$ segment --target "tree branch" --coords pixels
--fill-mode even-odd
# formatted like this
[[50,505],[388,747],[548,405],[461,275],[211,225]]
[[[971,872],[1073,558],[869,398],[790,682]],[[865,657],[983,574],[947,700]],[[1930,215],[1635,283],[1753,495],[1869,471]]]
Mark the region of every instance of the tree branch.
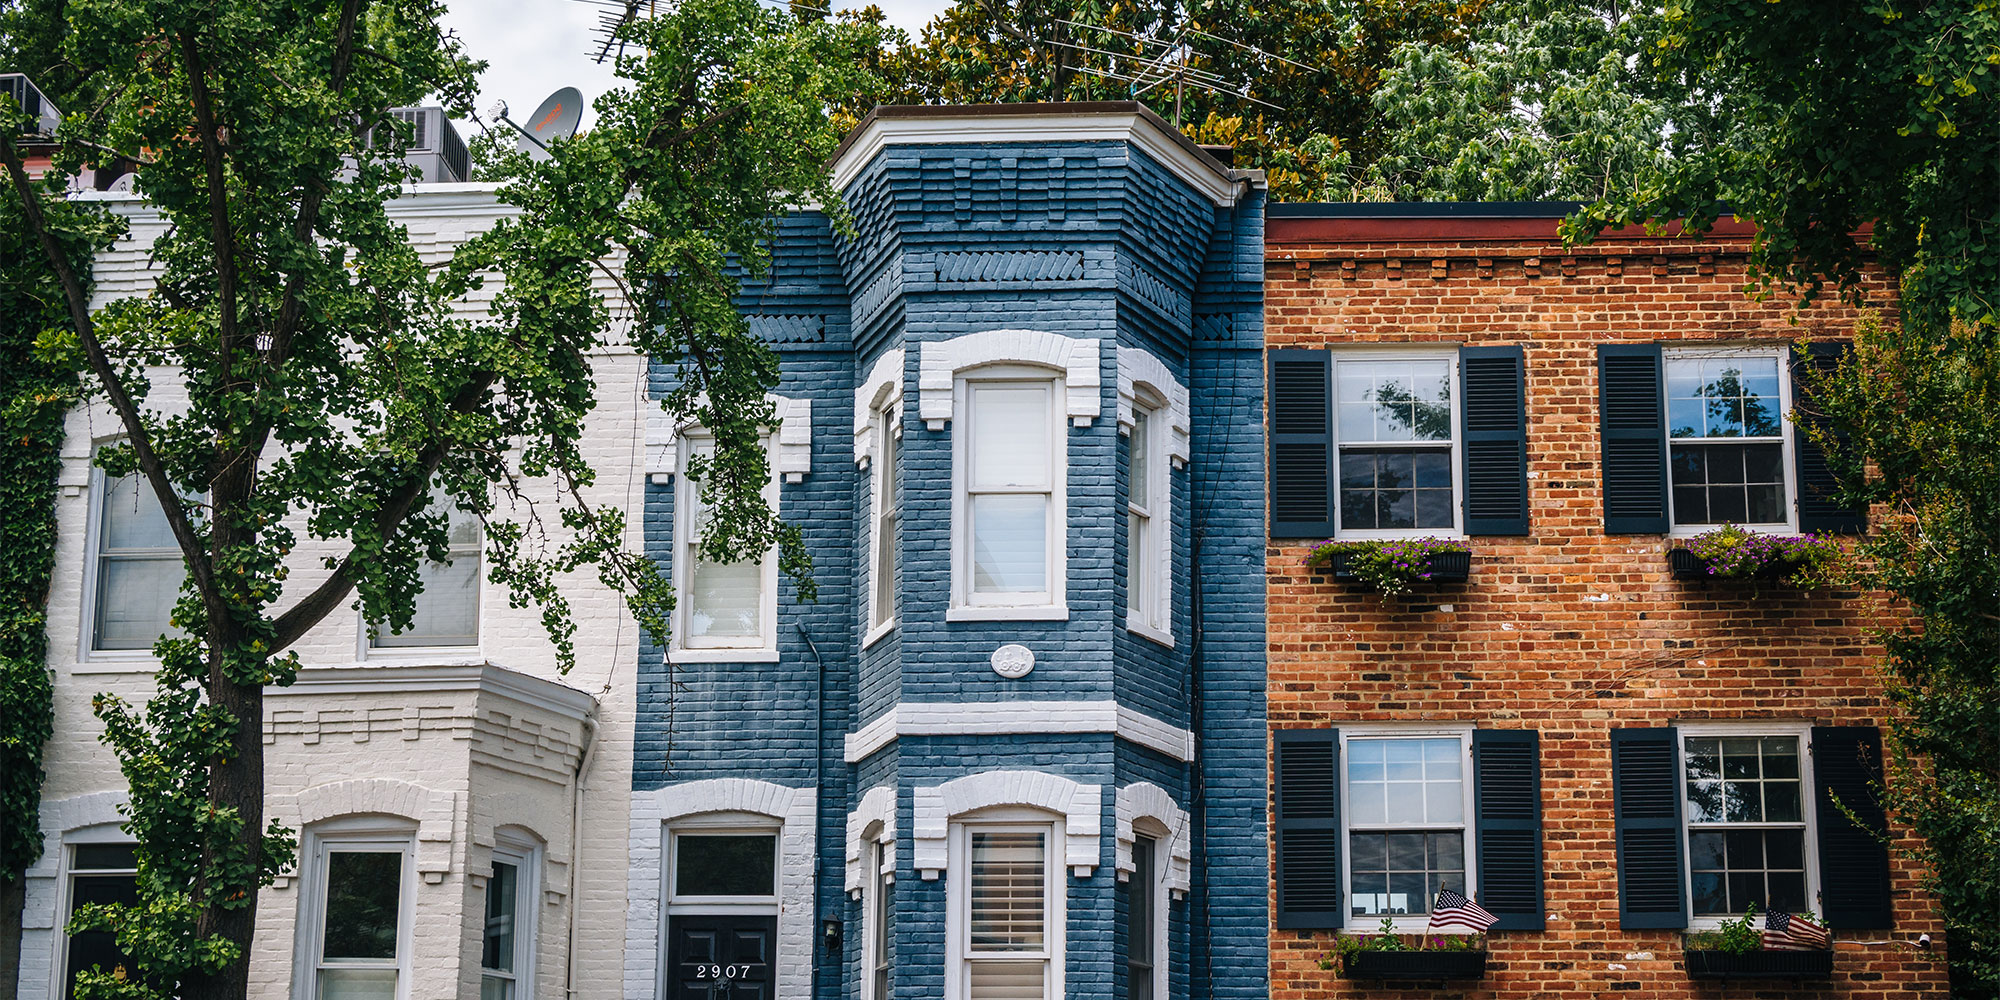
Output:
[[199,592],[205,597],[213,591],[211,568],[188,517],[186,507],[154,449],[136,405],[97,337],[80,277],[49,228],[39,200],[10,132],[0,129],[0,155],[28,221],[63,289],[72,325],[82,345],[90,367],[123,424],[139,466],[154,491]]

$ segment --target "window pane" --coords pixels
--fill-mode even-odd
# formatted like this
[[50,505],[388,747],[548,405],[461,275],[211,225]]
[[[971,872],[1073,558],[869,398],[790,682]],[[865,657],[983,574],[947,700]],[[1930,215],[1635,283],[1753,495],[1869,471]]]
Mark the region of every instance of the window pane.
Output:
[[135,846],[128,844],[83,844],[73,846],[73,870],[132,870],[136,868]]
[[1045,961],[970,961],[968,978],[972,1000],[1042,1000],[1044,995]]
[[[114,934],[107,931],[92,930],[67,936],[66,996],[74,996],[76,973],[93,969],[112,971],[122,968],[135,975],[137,970],[118,946]],[[73,875],[70,880],[70,916],[85,904],[137,904],[136,875]],[[131,847],[127,845],[82,845],[75,848],[75,867],[128,868],[132,866]]]
[[1753,903],[1760,909],[1801,910],[1804,906],[1804,829],[1695,830],[1689,834],[1690,857],[1695,913],[1703,915],[1741,914]]
[[1047,591],[1047,526],[1050,499],[1043,495],[988,495],[971,497],[973,588],[976,593],[1034,593]]
[[1784,505],[1785,485],[1782,446],[1775,443],[1757,444],[1699,445],[1674,445],[1670,457],[1676,523],[1687,525],[1730,523],[1773,524],[1786,521]]
[[682,835],[675,836],[677,855],[675,862],[675,894],[681,896],[719,896],[764,897],[775,896],[776,837],[772,835]]
[[718,639],[759,641],[762,637],[761,617],[764,574],[763,561],[754,559],[731,563],[716,563],[696,555],[690,571],[690,592],[682,597],[690,603],[685,625],[688,640]]
[[455,555],[450,563],[423,562],[417,572],[422,588],[417,596],[410,628],[399,634],[388,634],[387,625],[379,626],[371,645],[382,648],[476,645],[481,561],[477,551]]
[[1350,442],[1443,441],[1451,439],[1450,394],[1451,362],[1442,359],[1431,361],[1340,362],[1337,383],[1340,441]]
[[173,548],[177,545],[162,508],[149,484],[144,483],[135,473],[107,482],[103,498],[100,546],[105,551],[124,549]]
[[[327,870],[323,958],[328,963],[361,960],[394,960],[397,956],[397,939],[403,854],[399,852],[330,851],[326,856]],[[359,993],[351,995],[369,997],[373,993]]]
[[320,970],[320,1000],[395,1000],[398,971],[394,969],[349,969],[330,968]]
[[1712,437],[1777,436],[1783,432],[1778,391],[1778,360],[1774,357],[1751,357],[1695,359],[1669,359],[1666,363],[1670,435],[1677,438]]
[[185,574],[185,563],[177,556],[163,558],[108,557],[101,561],[96,613],[95,649],[148,649],[164,634],[170,631],[169,618]]
[[1442,450],[1344,450],[1340,457],[1342,528],[1355,529],[1451,528],[1453,521],[1454,499],[1449,468],[1449,454]]
[[976,951],[1035,951],[1045,947],[1045,870],[1046,834],[1038,831],[974,831],[970,833],[970,949]]
[[1149,454],[1150,446],[1149,417],[1147,411],[1135,409],[1133,413],[1133,426],[1129,439],[1129,454],[1128,473],[1130,502],[1135,506],[1146,507],[1150,504],[1150,489]]
[[1151,518],[1135,513],[1128,513],[1126,565],[1127,600],[1129,608],[1136,612],[1141,619],[1150,621],[1152,614],[1151,590],[1150,583],[1153,571],[1148,558],[1152,543],[1149,537]]
[[1464,887],[1464,834],[1455,832],[1355,833],[1350,835],[1352,912],[1356,917],[1428,913],[1438,889]]
[[1131,1000],[1149,1000],[1153,996],[1154,940],[1156,928],[1154,911],[1156,882],[1155,860],[1156,842],[1153,838],[1139,837],[1133,841],[1133,870],[1125,887],[1127,897],[1128,915],[1126,948],[1128,956],[1128,995]]
[[515,981],[509,978],[498,976],[487,975],[482,977],[480,996],[480,1000],[512,1000],[515,996]]
[[1385,824],[1457,824],[1463,821],[1462,743],[1457,737],[1418,739],[1356,739],[1348,741],[1348,792],[1353,826]]
[[972,413],[971,470],[969,485],[974,489],[1009,486],[1038,487],[1050,484],[1050,386],[976,385],[971,388]]
[[518,902],[518,870],[515,865],[496,861],[486,887],[484,934],[482,952],[482,967],[491,970],[512,972],[515,964],[515,930]]

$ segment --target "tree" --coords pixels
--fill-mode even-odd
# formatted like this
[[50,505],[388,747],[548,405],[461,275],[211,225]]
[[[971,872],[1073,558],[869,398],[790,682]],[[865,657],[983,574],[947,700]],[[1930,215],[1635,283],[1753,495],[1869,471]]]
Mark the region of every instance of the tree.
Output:
[[1807,298],[1831,286],[1854,302],[1866,301],[1872,264],[1896,279],[1898,321],[1864,323],[1855,332],[1853,354],[1810,395],[1850,499],[1869,501],[1888,516],[1860,546],[1870,582],[1904,602],[1911,620],[1885,630],[1886,673],[1893,702],[1891,804],[1922,840],[1928,888],[1941,903],[1957,995],[1992,997],[2000,990],[2000,620],[1993,611],[2000,596],[2000,427],[1993,422],[2000,380],[2000,10],[1989,3],[1870,0],[1829,5],[1674,2],[1643,66],[1662,91],[1732,120],[1735,139],[1694,135],[1667,160],[1570,220],[1568,234],[1583,241],[1608,226],[1684,218],[1700,232],[1725,208],[1758,224],[1752,261],[1761,285],[1795,287]]
[[[1380,146],[1383,118],[1370,99],[1399,44],[1420,40],[1447,47],[1463,43],[1463,30],[1486,0],[1350,0],[1328,4],[1314,0],[1207,0],[1185,4],[1171,0],[960,0],[922,29],[918,38],[884,54],[882,71],[890,86],[875,99],[892,103],[993,103],[1108,100],[1140,99],[1198,141],[1235,144],[1237,166],[1267,169],[1273,198],[1299,200],[1327,187],[1327,177],[1353,163],[1369,163]],[[1158,61],[1177,39],[1186,45],[1173,59],[1208,81],[1208,86],[1161,84],[1143,89],[1128,79]]]
[[[856,57],[874,42],[865,26],[800,21],[747,0],[689,0],[661,19],[627,27],[629,88],[599,100],[600,128],[560,146],[556,161],[516,165],[506,194],[523,216],[465,244],[446,267],[426,267],[384,208],[408,176],[399,149],[410,136],[384,112],[435,95],[463,114],[477,67],[439,26],[437,0],[130,0],[67,7],[60,59],[107,96],[69,114],[59,132],[67,167],[112,150],[142,163],[138,186],[171,225],[152,250],[164,271],[153,294],[91,309],[75,260],[69,209],[27,175],[11,122],[0,122],[0,158],[30,234],[62,290],[63,329],[42,339],[45,356],[83,369],[83,391],[116,411],[126,439],[96,457],[107,475],[140,475],[158,499],[188,568],[169,634],[157,641],[157,693],[143,708],[105,697],[96,706],[133,793],[126,826],[138,841],[139,905],[89,909],[80,920],[115,931],[138,974],[83,976],[83,996],[242,998],[259,893],[295,850],[291,832],[264,821],[261,727],[263,687],[290,682],[299,664],[287,648],[329,612],[357,601],[368,620],[393,631],[410,624],[423,560],[447,558],[447,509],[454,505],[484,518],[490,579],[539,607],[566,663],[573,632],[555,575],[586,563],[627,592],[632,611],[663,645],[672,595],[650,561],[621,549],[622,514],[579,499],[591,476],[577,441],[594,399],[587,357],[607,337],[607,311],[590,278],[616,251],[638,320],[631,339],[683,375],[666,404],[715,432],[718,453],[695,473],[714,512],[702,545],[720,559],[781,545],[789,571],[805,572],[796,536],[761,501],[768,473],[757,433],[777,366],[730,303],[739,273],[758,271],[777,214],[803,197],[837,205],[822,168],[837,139],[826,109],[864,88]],[[495,494],[519,494],[523,477],[551,479],[560,500],[556,526],[495,518]],[[341,544],[308,586],[289,584],[289,557],[303,537]],[[189,393],[185,410],[149,405],[148,365],[172,365]],[[505,277],[487,318],[458,318],[450,306],[494,272]]]

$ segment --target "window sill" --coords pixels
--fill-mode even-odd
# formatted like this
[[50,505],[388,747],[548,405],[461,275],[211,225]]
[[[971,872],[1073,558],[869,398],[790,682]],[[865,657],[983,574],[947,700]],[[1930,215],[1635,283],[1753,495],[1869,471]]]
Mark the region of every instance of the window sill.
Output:
[[865,650],[896,630],[899,623],[895,620],[891,620],[872,627],[865,633],[860,647]]
[[962,606],[947,609],[945,618],[947,622],[1005,621],[1069,621],[1069,611],[1067,606]]
[[127,651],[93,651],[78,660],[71,672],[75,674],[149,674],[158,671],[159,661],[150,650]]
[[1127,630],[1135,635],[1170,649],[1174,648],[1175,642],[1173,635],[1168,631],[1156,628],[1136,619],[1128,619],[1126,623]]
[[481,646],[403,646],[399,647],[364,647],[358,661],[359,665],[472,665],[486,662]]
[[775,663],[780,661],[779,651],[766,648],[703,648],[697,649],[675,648],[670,650],[667,660],[672,663]]

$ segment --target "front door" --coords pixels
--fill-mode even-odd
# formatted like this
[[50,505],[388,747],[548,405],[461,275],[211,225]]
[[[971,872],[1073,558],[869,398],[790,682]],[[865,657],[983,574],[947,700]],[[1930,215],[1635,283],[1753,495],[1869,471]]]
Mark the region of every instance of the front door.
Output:
[[668,960],[670,1000],[770,1000],[774,995],[772,956],[775,944],[776,916],[715,916],[689,914],[670,916]]

